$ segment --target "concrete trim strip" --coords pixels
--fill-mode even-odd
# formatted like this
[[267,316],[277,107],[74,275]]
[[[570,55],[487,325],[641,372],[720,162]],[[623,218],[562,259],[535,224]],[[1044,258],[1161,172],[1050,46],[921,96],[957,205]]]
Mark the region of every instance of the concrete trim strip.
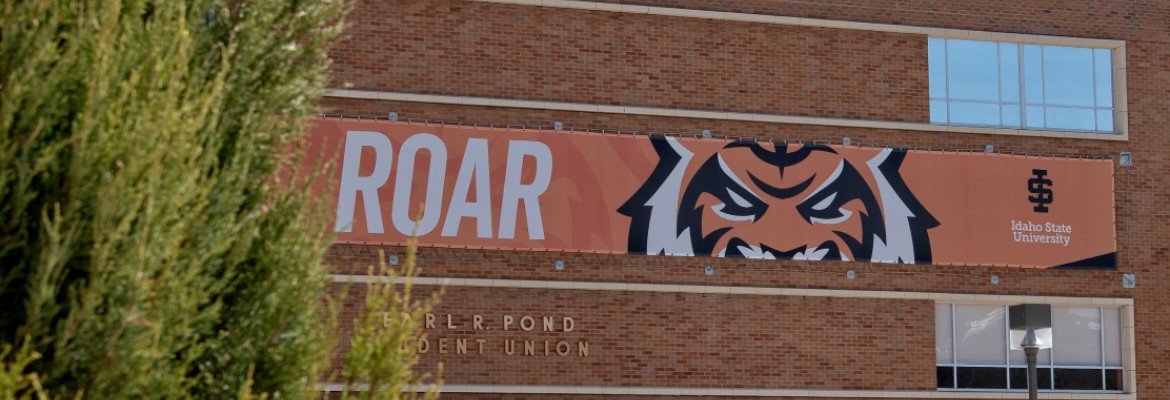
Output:
[[[951,293],[854,290],[850,290],[703,285],[688,285],[606,282],[537,280],[422,277],[415,277],[412,284],[423,286],[476,287],[569,290],[628,291],[670,293],[704,293],[730,295],[795,296],[923,300],[932,300],[938,302],[980,303],[995,304],[1041,303],[1059,306],[1114,306],[1131,307],[1134,303],[1132,298],[1041,296]],[[390,277],[372,277],[368,275],[353,275],[335,274],[331,276],[334,283],[370,283],[376,281],[389,282]],[[406,279],[399,277],[395,283],[403,283]]]
[[[657,387],[574,386],[498,385],[444,384],[440,387],[442,393],[488,393],[586,395],[636,395],[697,396],[776,397],[860,398],[909,398],[932,399],[999,399],[1015,397],[1015,392],[922,391],[898,390],[840,390],[792,389],[715,388]],[[1092,399],[1109,400],[1136,400],[1136,393],[1115,394],[1083,393],[1040,393],[1039,399],[1088,400]],[[339,383],[318,385],[318,389],[324,392],[340,392],[344,387]],[[404,391],[421,392],[426,391],[426,386],[406,388]],[[366,388],[358,387],[355,391],[361,391]]]
[[1079,132],[937,125],[933,124],[798,116],[774,114],[746,113],[631,106],[619,106],[578,103],[524,100],[463,96],[420,94],[397,92],[339,89],[328,89],[325,97],[371,100],[382,100],[442,104],[584,112],[673,117],[790,124],[918,131],[970,133],[979,134],[1119,141],[1128,141],[1128,133],[1124,131],[1116,134]]
[[912,34],[962,39],[1009,41],[1079,47],[1116,48],[1123,47],[1125,42],[1121,40],[1099,39],[1061,36],[1008,33],[936,28],[861,22],[744,13],[630,5],[587,1],[567,0],[469,0],[477,2],[610,12],[620,13],[656,15],[781,25],[823,28],[873,31],[878,32]]

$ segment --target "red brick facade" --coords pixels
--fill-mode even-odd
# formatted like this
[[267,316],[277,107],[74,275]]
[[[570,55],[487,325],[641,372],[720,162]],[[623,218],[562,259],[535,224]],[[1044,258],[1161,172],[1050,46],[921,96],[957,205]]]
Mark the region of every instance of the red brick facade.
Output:
[[[840,143],[847,136],[857,145],[983,150],[989,143],[998,152],[1110,158],[1132,150],[1133,167],[1116,167],[1117,271],[1043,270],[993,267],[785,261],[435,248],[421,248],[418,259],[426,277],[659,284],[666,285],[1114,298],[1133,299],[1137,399],[1170,399],[1169,303],[1163,293],[1170,283],[1164,267],[1170,241],[1168,133],[1170,97],[1170,5],[1160,2],[1091,2],[1060,0],[946,2],[911,0],[786,2],[749,0],[726,1],[642,0],[624,4],[993,32],[1051,35],[1125,41],[1130,140],[1116,141],[842,127],[326,97],[322,105],[329,113],[351,116],[373,116],[466,123],[547,127],[558,120],[571,129],[694,134],[707,129],[720,136]],[[798,26],[470,1],[362,1],[354,6],[347,37],[333,53],[334,87],[367,91],[922,123],[929,123],[926,35]],[[659,291],[581,290],[450,286],[435,314],[452,316],[457,329],[427,329],[431,348],[423,358],[423,370],[442,362],[446,384],[553,387],[757,388],[761,389],[935,391],[934,300],[823,296],[777,296]],[[401,256],[403,248],[337,245],[329,258],[343,274],[363,274],[380,249]],[[620,398],[624,396],[507,393],[447,393],[444,399]],[[574,330],[543,332],[539,316],[572,317]],[[537,355],[504,354],[506,340],[533,341]],[[516,328],[523,315],[538,317],[532,332]],[[1123,273],[1137,274],[1137,288],[1122,288]],[[489,328],[478,332],[468,327],[477,313]],[[501,331],[504,315],[515,316],[515,331]],[[561,340],[573,346],[568,357],[555,354]],[[578,357],[577,341],[588,341],[588,357]],[[455,351],[458,339],[467,339],[468,355]],[[447,338],[447,353],[440,355],[438,340]],[[479,355],[476,339],[484,340],[485,354]]]

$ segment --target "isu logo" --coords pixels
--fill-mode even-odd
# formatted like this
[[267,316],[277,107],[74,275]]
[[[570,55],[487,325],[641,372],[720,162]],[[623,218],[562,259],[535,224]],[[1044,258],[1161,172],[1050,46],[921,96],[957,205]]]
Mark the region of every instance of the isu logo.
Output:
[[1028,180],[1028,186],[1029,192],[1033,194],[1029,197],[1029,201],[1034,204],[1033,210],[1037,213],[1047,213],[1049,210],[1047,205],[1053,203],[1053,191],[1047,187],[1053,185],[1052,179],[1046,179],[1047,170],[1039,169],[1033,169],[1032,172],[1034,176]]
[[648,180],[618,211],[632,219],[628,245],[631,253],[810,260],[865,260],[896,263],[928,263],[932,259],[927,231],[938,224],[904,183],[898,171],[906,153],[885,149],[858,166],[826,145],[777,145],[743,141],[730,143],[706,159],[695,159],[695,155],[674,138],[652,137],[659,161]]

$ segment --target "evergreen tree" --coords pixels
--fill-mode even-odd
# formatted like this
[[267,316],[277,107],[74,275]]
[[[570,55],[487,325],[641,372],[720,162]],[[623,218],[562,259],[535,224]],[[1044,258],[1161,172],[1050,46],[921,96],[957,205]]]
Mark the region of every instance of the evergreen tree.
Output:
[[[399,271],[391,269],[382,261],[377,271],[371,267],[369,282],[363,286],[364,292],[351,328],[353,333],[348,342],[343,364],[339,397],[343,400],[354,399],[412,399],[433,400],[438,398],[438,380],[431,384],[423,383],[431,376],[416,374],[412,369],[419,359],[418,352],[419,339],[423,338],[420,325],[426,315],[438,301],[438,293],[427,299],[412,298],[412,281],[419,271],[416,265],[415,252],[417,241],[412,239],[408,245],[406,261]],[[381,253],[379,259],[385,260]]]
[[345,5],[325,0],[253,0],[119,1],[3,0],[0,16],[0,370],[0,397],[45,395],[54,398],[151,398],[310,397],[327,364],[332,331],[319,303],[328,279],[320,263],[328,242],[321,206],[313,199],[294,152],[326,80],[327,48],[339,32]]

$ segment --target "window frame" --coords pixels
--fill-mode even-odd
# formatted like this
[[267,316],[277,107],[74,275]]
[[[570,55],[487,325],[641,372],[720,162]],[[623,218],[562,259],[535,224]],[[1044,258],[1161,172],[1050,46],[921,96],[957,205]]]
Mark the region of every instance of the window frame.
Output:
[[[1027,389],[1012,389],[1011,369],[1026,368],[1026,364],[1013,364],[1009,340],[1008,309],[1010,304],[996,303],[949,301],[936,301],[935,315],[936,325],[936,347],[938,343],[937,323],[939,318],[938,306],[943,305],[949,306],[950,353],[951,361],[946,363],[939,361],[936,355],[935,368],[951,368],[952,387],[936,387],[936,391],[947,392],[1027,393]],[[1132,306],[1110,306],[1098,304],[1053,304],[1052,307],[1085,308],[1096,308],[1102,325],[1106,320],[1105,308],[1118,310],[1118,325],[1115,330],[1118,338],[1120,365],[1109,365],[1106,350],[1106,327],[1100,330],[1100,365],[1077,365],[1056,363],[1056,356],[1052,349],[1048,349],[1048,363],[1038,363],[1038,369],[1049,369],[1048,389],[1038,389],[1043,393],[1097,394],[1123,394],[1132,393],[1135,389],[1133,364],[1135,353],[1132,343],[1133,337]],[[1003,308],[1004,328],[1004,362],[997,364],[960,363],[958,351],[956,309],[958,305],[998,306]],[[1106,371],[1115,370],[1120,372],[1118,384],[1120,389],[1116,390],[1102,389],[1053,389],[1056,384],[1056,373],[1057,369],[1102,371],[1101,388],[1108,388]],[[977,368],[1002,369],[1006,375],[1003,388],[958,388],[958,368]]]
[[[936,123],[931,116],[926,124],[942,128],[947,131],[957,132],[1000,134],[1024,136],[1057,137],[1092,139],[1110,139],[1127,141],[1129,136],[1126,73],[1126,54],[1124,41],[1103,39],[1093,39],[1002,33],[967,31],[941,30],[942,32],[935,31],[927,33],[927,68],[928,82],[927,101],[928,117],[930,113],[930,103],[934,101],[944,101],[948,109],[948,123]],[[1027,128],[1027,121],[1021,116],[1020,127],[1012,126],[950,123],[949,112],[950,99],[949,93],[945,99],[937,100],[931,96],[929,88],[929,39],[952,39],[981,41],[998,44],[1005,43],[1012,43],[1017,45],[1022,54],[1025,45],[1076,47],[1109,50],[1112,63],[1111,70],[1113,131],[1105,131],[1049,128]],[[1018,104],[1022,115],[1027,102],[1022,101]],[[1024,61],[1021,57],[1018,61],[1022,70]],[[1097,107],[1083,107],[1096,112]],[[1025,97],[1021,85],[1021,101]],[[947,81],[949,90],[949,77],[944,77]],[[1002,100],[998,103],[1002,109],[1003,104]],[[1020,81],[1024,79],[1021,70]],[[1062,108],[1079,108],[1058,106]],[[1051,106],[1045,103],[1043,107]]]

